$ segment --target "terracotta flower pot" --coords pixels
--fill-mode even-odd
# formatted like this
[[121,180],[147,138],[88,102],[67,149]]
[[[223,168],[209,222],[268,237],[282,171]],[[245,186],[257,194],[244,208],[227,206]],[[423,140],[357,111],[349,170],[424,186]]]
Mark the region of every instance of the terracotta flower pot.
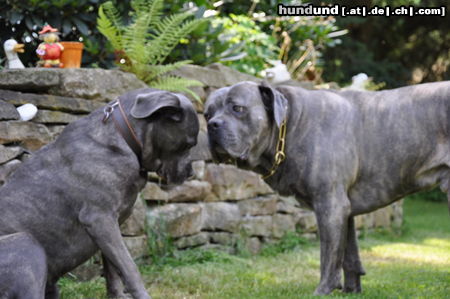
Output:
[[63,68],[80,68],[82,55],[83,45],[83,43],[79,42],[59,42],[63,45],[64,49],[61,56],[61,61],[63,64]]

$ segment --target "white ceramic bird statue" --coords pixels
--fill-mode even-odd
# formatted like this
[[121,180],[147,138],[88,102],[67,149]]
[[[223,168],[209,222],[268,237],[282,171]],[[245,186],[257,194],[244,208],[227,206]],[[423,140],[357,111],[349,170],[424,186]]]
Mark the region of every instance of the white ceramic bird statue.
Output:
[[291,80],[291,77],[286,65],[281,62],[280,60],[275,60],[277,61],[269,61],[273,64],[274,68],[269,68],[265,70],[265,76],[268,81],[273,84],[277,84]]
[[23,64],[20,60],[17,53],[23,53],[24,51],[24,45],[22,44],[17,43],[17,41],[13,39],[8,39],[4,44],[4,49],[6,56],[6,68],[9,69],[16,69],[25,68]]
[[345,89],[356,90],[366,90],[365,88],[367,83],[369,82],[369,78],[367,74],[363,73],[360,73],[352,77],[352,84],[348,87]]

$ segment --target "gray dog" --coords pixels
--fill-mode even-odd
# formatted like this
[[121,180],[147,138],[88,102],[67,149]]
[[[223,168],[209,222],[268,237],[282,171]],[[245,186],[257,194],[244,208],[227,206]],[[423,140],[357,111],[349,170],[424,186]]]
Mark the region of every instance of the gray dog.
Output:
[[[129,293],[135,298],[150,298],[145,288],[137,268],[128,251],[121,236],[119,226],[130,214],[138,193],[145,185],[148,171],[155,171],[171,183],[180,183],[190,175],[192,170],[188,157],[190,148],[195,145],[199,128],[197,115],[190,101],[182,95],[150,89],[140,89],[121,96],[118,101],[93,112],[88,116],[67,126],[57,140],[37,152],[10,176],[0,191],[0,236],[23,232],[14,238],[0,238],[0,259],[2,268],[0,272],[0,298],[41,299],[45,285],[39,281],[25,285],[19,281],[27,272],[27,268],[39,272],[34,275],[38,281],[40,274],[48,271],[45,288],[45,298],[59,298],[56,282],[63,275],[92,257],[100,248],[105,264],[108,292],[108,296],[117,297],[124,295],[119,276]],[[14,296],[22,286],[33,296]],[[31,255],[38,259],[34,265],[28,265]],[[21,259],[10,251],[25,252]],[[40,248],[46,253],[41,259]]]
[[274,189],[285,195],[292,194],[315,211],[321,243],[321,279],[315,294],[328,294],[337,288],[341,288],[341,272],[343,268],[345,280],[344,292],[361,292],[360,276],[365,274],[359,256],[355,231],[354,216],[376,210],[419,190],[438,185],[450,196],[450,82],[431,83],[377,92],[310,90],[285,86],[276,88],[249,82],[243,82],[232,86],[220,89],[210,96],[205,107],[210,145],[213,155],[220,161],[234,160],[238,166],[260,172]]

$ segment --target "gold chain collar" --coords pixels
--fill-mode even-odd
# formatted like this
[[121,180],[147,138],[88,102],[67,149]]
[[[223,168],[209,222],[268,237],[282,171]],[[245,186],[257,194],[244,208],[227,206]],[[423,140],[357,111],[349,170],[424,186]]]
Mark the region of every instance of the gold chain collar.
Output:
[[286,156],[285,150],[286,136],[286,129],[287,127],[286,122],[286,118],[285,118],[280,125],[279,132],[278,140],[276,148],[276,152],[274,158],[274,162],[271,169],[270,170],[267,174],[262,177],[262,179],[266,179],[273,175],[276,171],[281,163],[285,160]]

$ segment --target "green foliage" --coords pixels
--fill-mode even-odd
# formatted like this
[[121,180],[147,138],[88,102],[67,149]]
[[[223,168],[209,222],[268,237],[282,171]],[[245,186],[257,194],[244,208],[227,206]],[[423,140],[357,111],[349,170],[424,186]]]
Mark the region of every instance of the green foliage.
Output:
[[260,255],[265,256],[275,256],[279,254],[284,253],[298,249],[306,246],[311,243],[297,232],[287,232],[277,243],[271,244],[266,246],[261,250]]
[[273,26],[270,22],[266,24],[266,28],[273,27],[272,35],[277,37],[278,42],[281,46],[280,58],[286,65],[293,79],[301,81],[306,80],[321,82],[321,76],[324,63],[323,56],[323,51],[328,48],[332,48],[341,43],[340,37],[348,32],[347,30],[340,30],[336,23],[336,19],[332,17],[309,17],[277,17]]
[[147,243],[149,252],[149,257],[152,263],[152,264],[161,265],[165,263],[167,259],[173,257],[176,250],[175,246],[173,245],[173,241],[167,231],[167,224],[163,218],[149,218],[148,223],[146,221],[146,225]]
[[174,246],[172,238],[169,235],[167,231],[167,225],[163,218],[158,218],[156,219],[149,219],[151,224],[146,226],[146,231],[148,238],[149,259],[151,260],[151,264],[159,267],[166,266],[183,266],[195,264],[200,264],[208,262],[228,262],[236,258],[224,252],[212,250],[196,249],[179,250]]
[[169,58],[170,61],[175,61],[180,59],[184,59],[188,57],[192,60],[194,64],[201,65],[207,65],[218,62],[231,61],[238,60],[244,56],[243,50],[244,42],[233,43],[229,39],[221,38],[224,31],[224,26],[220,24],[213,25],[209,22],[205,22],[195,29],[185,41],[185,43],[176,47]]
[[214,15],[210,26],[198,27],[191,35],[187,43],[188,47],[176,48],[171,59],[190,57],[196,64],[205,65],[215,62],[219,62],[241,71],[256,75],[262,75],[261,70],[271,66],[273,60],[281,60],[286,63],[293,78],[300,80],[314,80],[320,82],[324,61],[322,55],[323,51],[340,43],[339,37],[348,31],[339,29],[333,17],[277,17],[276,8],[278,1],[259,1],[242,3],[238,2],[224,2],[219,7],[209,6],[202,1],[197,0],[197,13],[208,8],[208,15]]
[[279,53],[279,48],[276,44],[276,39],[266,33],[250,18],[246,16],[230,14],[229,17],[222,17],[214,18],[211,22],[213,27],[223,27],[223,31],[218,36],[219,40],[226,42],[232,51],[242,52],[230,59],[221,59],[222,63],[231,67],[239,71],[254,75],[260,75],[262,70],[270,66],[270,60],[277,60]]
[[427,191],[422,191],[408,196],[409,199],[419,200],[423,200],[435,202],[447,202],[447,195],[438,188],[434,188],[434,189]]
[[179,251],[175,251],[172,256],[169,257],[164,260],[164,265],[167,266],[177,267],[191,265],[195,264],[214,263],[227,263],[240,258],[238,258],[233,256],[227,253],[217,250],[195,249],[196,248]]
[[119,12],[113,3],[109,1],[100,6],[99,11],[97,28],[108,40],[114,49],[117,56],[116,62],[122,70],[133,73],[151,87],[173,91],[189,93],[195,98],[199,100],[197,95],[187,88],[194,86],[201,86],[201,82],[176,77],[176,76],[166,74],[192,61],[185,60],[169,64],[162,64],[177,44],[205,20],[198,19],[189,19],[192,15],[188,13],[179,13],[168,16],[162,17],[163,0],[132,0],[131,5],[133,10],[130,14],[132,19],[128,25],[123,25]]

